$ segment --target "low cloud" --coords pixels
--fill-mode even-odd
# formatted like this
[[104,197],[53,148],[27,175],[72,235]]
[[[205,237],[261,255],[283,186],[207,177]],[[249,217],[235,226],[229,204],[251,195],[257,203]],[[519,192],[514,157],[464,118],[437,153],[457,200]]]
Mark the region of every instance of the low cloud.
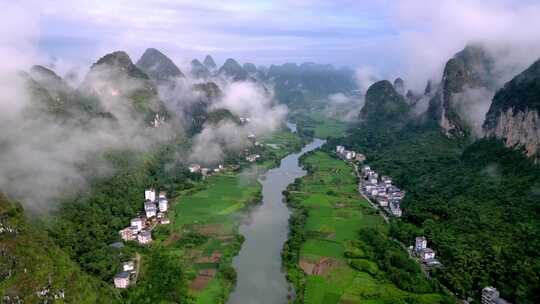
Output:
[[230,121],[224,121],[215,125],[206,123],[201,133],[195,136],[192,154],[189,159],[194,162],[200,162],[206,164],[214,164],[223,160],[227,150],[236,153],[249,146],[248,135],[253,134],[259,138],[269,134],[281,127],[285,119],[287,112],[287,108],[282,105],[278,105],[273,97],[273,93],[259,84],[248,82],[235,82],[224,85],[223,93],[223,97],[211,106],[211,110],[226,109],[236,116],[244,118],[249,118],[249,122],[239,125]]

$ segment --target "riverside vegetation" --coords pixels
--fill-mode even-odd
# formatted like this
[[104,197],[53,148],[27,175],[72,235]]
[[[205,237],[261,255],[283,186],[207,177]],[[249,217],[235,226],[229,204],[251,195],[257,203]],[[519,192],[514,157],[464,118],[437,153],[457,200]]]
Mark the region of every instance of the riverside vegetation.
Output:
[[[260,149],[263,160],[253,165],[243,164],[239,173],[233,172],[223,173],[201,180],[200,175],[188,173],[184,164],[174,162],[175,153],[188,149],[186,143],[166,145],[150,153],[138,154],[117,152],[109,155],[117,173],[113,177],[97,181],[88,192],[73,200],[64,202],[50,224],[50,234],[58,245],[87,272],[103,282],[109,283],[116,272],[120,270],[121,262],[130,259],[137,251],[141,256],[140,273],[136,285],[120,294],[111,290],[117,296],[105,300],[132,303],[168,303],[180,300],[184,303],[223,303],[234,285],[236,275],[231,266],[232,258],[237,254],[243,240],[238,233],[238,227],[247,206],[257,203],[260,197],[260,185],[257,181],[258,176],[267,169],[277,164],[282,157],[300,148],[301,144],[299,137],[287,131],[281,131],[261,140],[264,145]],[[170,214],[171,224],[167,226],[160,226],[154,230],[155,241],[150,246],[144,247],[129,243],[122,249],[112,248],[110,244],[119,240],[118,232],[130,218],[136,215],[142,203],[141,190],[151,186],[168,191],[173,203]],[[237,160],[231,157],[233,164]]]
[[309,152],[301,158],[301,162],[308,172],[306,176],[295,181],[286,191],[287,203],[295,210],[290,220],[290,236],[283,249],[283,262],[287,270],[287,278],[295,287],[297,294],[296,303],[323,303],[327,304],[340,302],[353,303],[454,303],[453,298],[442,293],[436,280],[429,281],[424,276],[416,262],[412,260],[401,246],[390,238],[389,227],[365,199],[360,196],[357,189],[357,179],[351,166],[323,151]]

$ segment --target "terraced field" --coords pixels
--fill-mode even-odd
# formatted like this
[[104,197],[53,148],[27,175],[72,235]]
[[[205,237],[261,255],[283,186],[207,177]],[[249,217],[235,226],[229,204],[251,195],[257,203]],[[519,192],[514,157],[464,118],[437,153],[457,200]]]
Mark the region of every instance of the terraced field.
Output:
[[[361,231],[377,231],[377,235],[382,235],[385,241],[397,246],[387,237],[388,227],[367,201],[359,196],[356,189],[357,182],[351,167],[344,162],[333,158],[327,153],[319,151],[308,155],[302,160],[309,173],[290,187],[288,191],[288,202],[295,210],[294,217],[291,222],[291,236],[284,249],[284,258],[288,273],[288,277],[296,287],[298,296],[296,302],[309,304],[358,303],[439,303],[452,300],[432,290],[422,294],[403,290],[394,284],[388,271],[380,269],[373,253],[375,248],[359,239]],[[399,258],[408,257],[405,251],[399,249]],[[418,265],[412,264],[415,271],[419,271]]]

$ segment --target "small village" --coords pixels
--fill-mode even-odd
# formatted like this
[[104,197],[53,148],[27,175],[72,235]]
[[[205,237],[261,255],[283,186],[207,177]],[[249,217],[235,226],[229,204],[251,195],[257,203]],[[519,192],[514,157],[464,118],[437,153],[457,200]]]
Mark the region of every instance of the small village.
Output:
[[[336,148],[336,155],[340,158],[352,164],[356,169],[359,164],[363,165],[359,177],[358,191],[376,208],[387,214],[398,218],[402,216],[402,212],[401,203],[405,196],[405,192],[392,184],[392,179],[388,176],[381,176],[369,166],[364,164],[366,159],[365,155],[351,150],[347,150],[344,146],[338,145]],[[410,256],[417,259],[421,264],[423,272],[427,275],[430,269],[443,267],[442,263],[436,258],[435,251],[427,246],[428,242],[425,236],[416,236],[414,246],[409,246],[407,250]],[[510,304],[500,296],[500,292],[495,288],[490,285],[482,289],[481,304]],[[463,304],[467,304],[473,299],[463,300]],[[374,205],[373,201],[378,203]]]
[[[152,236],[151,231],[159,224],[164,225],[171,224],[167,214],[169,208],[169,204],[165,191],[160,191],[157,195],[155,189],[145,189],[143,206],[144,210],[140,215],[130,220],[130,225],[124,229],[120,230],[119,233],[123,241],[134,241],[141,245],[149,245],[152,241]],[[117,274],[114,278],[114,284],[116,288],[124,289],[130,286],[136,273],[135,260],[122,263],[122,271]]]
[[[401,203],[405,196],[405,192],[392,183],[392,178],[388,176],[381,176],[368,165],[363,165],[359,178],[358,191],[371,202],[375,201],[378,204],[372,204],[373,206],[387,214],[398,218],[402,216],[402,212]],[[415,245],[408,248],[410,256],[418,258],[422,265],[428,269],[434,267],[441,267],[442,265],[435,257],[435,251],[427,246],[427,239],[423,236],[418,236],[415,241]],[[345,161],[363,163],[366,159],[365,155],[355,151],[347,150],[344,146],[338,145],[336,151],[337,156]]]
[[[219,164],[214,166],[204,167],[197,163],[189,164],[188,170],[192,173],[200,173],[204,179],[205,178],[217,173],[228,170],[229,171],[236,171],[240,168],[240,164],[224,166],[223,164]],[[252,163],[258,161],[261,157],[261,155],[256,153],[252,153],[252,149],[255,147],[261,147],[264,145],[257,141],[256,140],[256,134],[250,133],[247,137],[248,142],[250,143],[250,147],[243,149],[240,154],[247,162]],[[243,123],[247,123],[251,119],[242,117],[241,119]]]

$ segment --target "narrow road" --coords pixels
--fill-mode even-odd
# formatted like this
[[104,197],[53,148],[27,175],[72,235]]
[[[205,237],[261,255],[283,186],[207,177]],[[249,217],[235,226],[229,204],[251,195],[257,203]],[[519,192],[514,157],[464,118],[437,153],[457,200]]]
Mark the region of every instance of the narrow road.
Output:
[[133,284],[135,285],[137,281],[139,274],[140,270],[141,258],[140,254],[137,252],[135,255],[135,261],[136,269],[135,274],[133,280]]

